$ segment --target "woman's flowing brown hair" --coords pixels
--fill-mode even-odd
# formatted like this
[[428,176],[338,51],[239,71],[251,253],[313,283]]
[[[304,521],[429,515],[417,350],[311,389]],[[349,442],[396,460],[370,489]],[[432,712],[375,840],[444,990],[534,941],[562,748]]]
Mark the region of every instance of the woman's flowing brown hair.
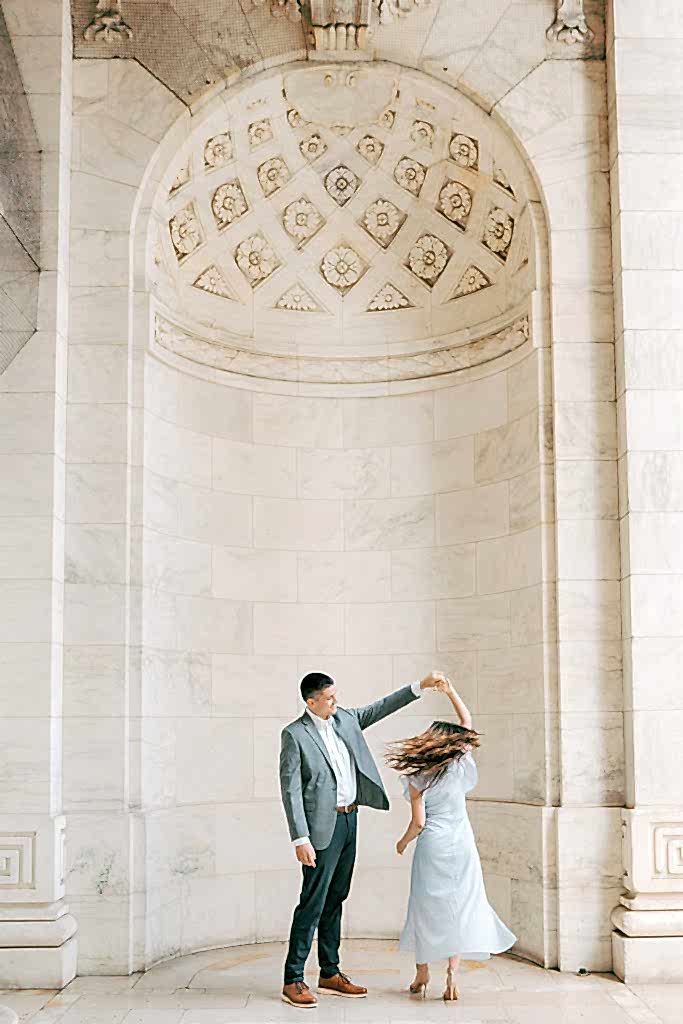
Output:
[[479,733],[450,722],[437,720],[432,723],[428,730],[416,736],[394,742],[388,745],[388,752],[385,756],[386,763],[397,771],[404,773],[409,777],[423,772],[432,775],[430,786],[434,784],[444,773],[452,761],[459,760],[469,749],[479,746]]

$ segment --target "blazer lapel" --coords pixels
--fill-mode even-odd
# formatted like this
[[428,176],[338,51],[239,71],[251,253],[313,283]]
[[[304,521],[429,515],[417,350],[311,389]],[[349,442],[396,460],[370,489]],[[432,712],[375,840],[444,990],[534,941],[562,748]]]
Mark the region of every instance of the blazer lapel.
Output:
[[312,739],[317,745],[329,766],[333,771],[333,767],[325,744],[318,730],[306,711],[304,713],[301,720],[304,726],[307,730]]

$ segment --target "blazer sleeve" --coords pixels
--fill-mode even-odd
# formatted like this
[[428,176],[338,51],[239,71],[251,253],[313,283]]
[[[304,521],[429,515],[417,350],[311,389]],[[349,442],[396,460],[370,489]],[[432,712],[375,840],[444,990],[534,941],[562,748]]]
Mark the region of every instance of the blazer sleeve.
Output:
[[364,707],[349,710],[357,719],[361,729],[363,730],[420,698],[412,691],[412,685],[408,685]]
[[309,835],[309,828],[306,818],[303,801],[302,791],[301,752],[298,744],[287,730],[283,730],[281,737],[280,766],[280,784],[281,796],[287,820],[291,840]]

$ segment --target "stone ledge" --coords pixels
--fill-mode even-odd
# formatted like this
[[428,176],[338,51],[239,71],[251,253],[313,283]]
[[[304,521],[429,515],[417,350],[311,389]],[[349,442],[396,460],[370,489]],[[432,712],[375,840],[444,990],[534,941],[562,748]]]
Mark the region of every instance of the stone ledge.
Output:
[[612,932],[613,966],[614,973],[627,984],[658,983],[683,983],[683,936],[671,937],[628,937],[616,932]]

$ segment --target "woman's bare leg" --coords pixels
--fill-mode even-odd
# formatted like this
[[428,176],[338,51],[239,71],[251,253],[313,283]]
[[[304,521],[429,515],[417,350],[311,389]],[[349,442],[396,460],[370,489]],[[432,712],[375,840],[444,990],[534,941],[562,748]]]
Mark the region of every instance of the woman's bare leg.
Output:
[[448,967],[454,975],[458,970],[460,965],[460,955],[455,955],[448,958]]

